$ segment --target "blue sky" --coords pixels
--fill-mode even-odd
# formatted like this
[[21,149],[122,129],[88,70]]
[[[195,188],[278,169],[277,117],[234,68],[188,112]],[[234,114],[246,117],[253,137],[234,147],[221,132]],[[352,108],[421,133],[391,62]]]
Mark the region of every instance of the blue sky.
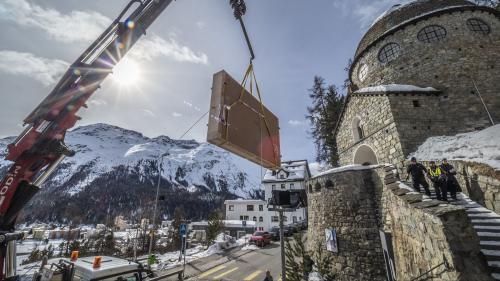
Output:
[[[89,108],[80,112],[83,119],[79,125],[103,122],[138,131],[151,137],[163,134],[176,139],[209,108],[212,74],[224,68],[236,79],[241,79],[247,66],[249,56],[239,24],[233,17],[227,0],[179,0],[172,3],[154,24],[142,41],[120,65],[113,78],[107,80],[89,103]],[[321,75],[330,83],[341,85],[346,76],[344,68],[354,52],[358,42],[373,20],[394,4],[409,1],[379,0],[312,0],[271,0],[267,1],[247,0],[248,11],[244,19],[256,52],[255,70],[262,92],[264,102],[280,119],[283,160],[303,159],[314,160],[314,147],[307,133],[308,126],[304,117],[309,100],[307,89],[311,88],[314,75]],[[49,92],[69,63],[76,59],[80,54],[121,10],[127,0],[0,0],[0,80],[2,101],[0,105],[0,136],[17,135],[21,130],[21,121]],[[199,141],[205,141],[207,120],[203,120],[186,138],[193,138]],[[140,70],[137,79],[130,79],[129,75],[135,68]]]

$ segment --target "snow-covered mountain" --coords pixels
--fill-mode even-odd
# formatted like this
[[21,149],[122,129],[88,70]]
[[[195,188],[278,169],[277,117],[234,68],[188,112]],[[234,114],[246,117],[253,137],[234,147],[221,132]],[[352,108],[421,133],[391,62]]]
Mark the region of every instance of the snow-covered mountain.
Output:
[[[163,217],[170,217],[175,207],[182,207],[189,218],[203,218],[210,209],[219,207],[225,198],[254,197],[258,194],[258,184],[249,181],[248,175],[234,164],[231,154],[207,143],[199,143],[193,140],[174,140],[164,136],[149,138],[137,132],[105,124],[96,124],[76,128],[68,133],[65,142],[72,149],[76,151],[76,155],[65,160],[39,193],[33,199],[21,218],[30,221],[36,220],[84,222],[88,223],[111,219],[117,215],[124,215],[129,218],[148,217],[155,196],[158,177],[158,165],[161,161],[161,196],[160,209]],[[0,157],[4,158],[3,151],[13,138],[0,139]],[[0,160],[0,172],[3,174],[10,163],[4,160]]]

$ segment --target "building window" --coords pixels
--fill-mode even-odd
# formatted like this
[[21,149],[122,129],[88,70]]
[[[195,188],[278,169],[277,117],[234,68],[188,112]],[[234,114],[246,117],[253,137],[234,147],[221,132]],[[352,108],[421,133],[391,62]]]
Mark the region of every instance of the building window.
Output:
[[489,34],[491,30],[489,25],[482,20],[480,19],[474,18],[472,18],[467,20],[466,24],[469,29],[470,30],[474,32],[479,33],[484,35],[488,35]]
[[280,179],[285,179],[285,175],[284,174],[280,174]]
[[274,184],[272,184],[271,187],[273,189],[277,186]]
[[229,205],[229,211],[234,211],[234,205]]
[[288,220],[287,216],[283,216],[284,222],[287,222]]
[[293,189],[294,187],[294,183],[290,183],[290,189]]
[[296,223],[297,221],[297,217],[295,216],[293,216],[293,222]]
[[355,118],[354,119],[352,125],[353,137],[355,142],[359,141],[365,137],[363,129],[362,130],[361,119],[357,117]]
[[261,215],[259,218],[259,222],[263,222],[263,217]]
[[443,40],[446,36],[447,33],[445,28],[441,26],[435,25],[431,25],[426,27],[419,31],[417,35],[418,40],[422,42],[429,43],[435,42]]
[[420,105],[419,100],[413,100],[412,103],[413,103],[413,107],[420,107]]
[[240,216],[240,220],[245,220],[245,221],[249,219],[249,217],[247,216]]
[[259,211],[263,211],[263,205],[259,205]]
[[253,221],[257,222],[255,221],[257,221],[257,217],[255,215],[253,218]]
[[272,222],[278,222],[279,220],[278,216],[272,216],[271,219]]
[[399,56],[400,52],[400,45],[396,43],[387,43],[380,51],[378,57],[380,62],[385,63],[387,63],[394,60]]
[[368,65],[363,63],[359,68],[358,73],[358,77],[360,81],[364,81],[368,73]]
[[254,205],[247,205],[247,211],[254,211]]
[[281,184],[281,189],[285,189],[286,188],[285,184]]

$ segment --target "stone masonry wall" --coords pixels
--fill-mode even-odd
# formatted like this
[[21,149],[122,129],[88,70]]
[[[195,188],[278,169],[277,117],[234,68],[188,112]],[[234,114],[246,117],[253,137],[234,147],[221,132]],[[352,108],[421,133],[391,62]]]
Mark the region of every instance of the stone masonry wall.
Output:
[[[351,79],[356,87],[361,88],[385,84],[408,84],[426,87],[430,86],[443,91],[440,107],[450,127],[450,134],[475,130],[489,125],[488,117],[478,97],[470,92],[476,92],[474,81],[490,110],[493,118],[496,122],[500,121],[500,107],[500,85],[497,80],[500,75],[500,18],[492,13],[481,11],[457,11],[450,14],[444,14],[426,19],[407,26],[386,37],[366,52],[354,67]],[[447,33],[444,40],[431,43],[425,43],[418,40],[417,35],[420,30],[428,25],[438,25],[444,27]],[[399,44],[401,48],[401,52],[398,58],[388,63],[381,63],[378,59],[379,52],[382,47],[391,42]],[[472,18],[479,18],[489,25],[491,32],[486,35],[469,30],[465,21]],[[358,77],[359,69],[362,64],[367,64],[369,70],[366,78],[361,82]]]
[[[338,129],[336,139],[339,150],[340,164],[345,165],[352,164],[355,152],[362,145],[368,145],[376,154],[379,163],[385,163],[398,164],[404,156],[398,134],[390,108],[390,102],[388,97],[384,95],[367,95],[365,96],[352,96],[345,110],[343,119]],[[352,124],[355,118],[361,119],[361,125],[366,138],[356,142],[354,138]]]
[[[478,280],[484,281],[491,280],[483,257],[480,251],[479,241],[462,206],[444,205],[434,200],[422,202],[422,195],[413,192],[397,180],[394,167],[380,166],[376,168],[365,167],[348,170],[342,167],[311,179],[308,183],[309,220],[308,237],[310,250],[319,244],[325,246],[324,228],[336,228],[339,253],[331,253],[337,280],[385,280],[383,259],[380,238],[378,234],[379,228],[391,233],[394,252],[395,266],[397,280],[411,280],[435,266],[440,266],[420,280],[438,280],[442,281],[461,280],[465,281]],[[449,265],[439,265],[445,260]]]

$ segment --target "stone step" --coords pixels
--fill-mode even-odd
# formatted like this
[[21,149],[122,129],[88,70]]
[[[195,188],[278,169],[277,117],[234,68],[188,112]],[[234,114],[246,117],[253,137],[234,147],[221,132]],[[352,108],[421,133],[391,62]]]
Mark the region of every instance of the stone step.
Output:
[[500,274],[496,273],[492,273],[491,276],[496,280],[500,280]]
[[487,225],[473,225],[474,231],[475,229],[476,233],[478,232],[487,232],[496,233],[500,233],[500,228],[499,226]]
[[477,214],[468,214],[468,217],[472,220],[500,220],[500,218],[499,216],[488,213],[481,213]]
[[478,208],[474,209],[468,209],[467,212],[469,214],[476,214],[491,213],[491,211],[487,210],[479,209],[481,208]]
[[500,219],[471,219],[472,226],[473,225],[487,225],[500,226]]
[[492,273],[500,273],[500,261],[488,261],[488,265]]
[[500,233],[490,232],[489,231],[487,232],[478,231],[477,233],[481,241],[500,241]]
[[500,259],[500,241],[480,241],[480,245],[482,249],[487,250],[498,250],[499,257]]

